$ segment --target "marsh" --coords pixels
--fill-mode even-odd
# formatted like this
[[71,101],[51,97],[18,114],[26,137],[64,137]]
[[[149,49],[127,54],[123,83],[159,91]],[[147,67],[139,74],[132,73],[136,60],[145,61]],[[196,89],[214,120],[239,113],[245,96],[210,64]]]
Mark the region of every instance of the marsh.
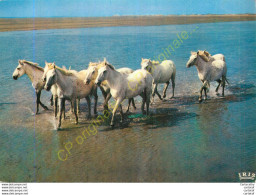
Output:
[[[246,22],[234,22],[178,25],[153,26],[103,27],[95,28],[0,32],[0,66],[1,70],[0,79],[0,181],[13,182],[235,182],[239,181],[238,173],[247,170],[254,172],[256,168],[256,148],[255,135],[256,117],[255,113],[256,93],[256,71],[255,66],[256,62],[255,49],[256,41],[254,20]],[[42,65],[45,61],[54,62],[60,66],[64,65],[78,71],[85,69],[89,62],[102,61],[104,57],[117,68],[128,67],[134,70],[139,69],[142,57],[152,59],[162,53],[162,48],[166,48],[176,38],[176,34],[185,31],[191,33],[169,58],[176,64],[176,75],[175,98],[171,99],[172,89],[168,88],[166,101],[155,100],[155,104],[150,107],[150,116],[143,116],[139,108],[140,98],[135,98],[137,110],[130,109],[131,113],[125,115],[123,124],[118,123],[121,117],[117,114],[115,128],[109,127],[110,119],[106,120],[98,128],[97,134],[90,136],[81,144],[75,144],[74,140],[90,125],[92,120],[87,120],[85,116],[88,111],[86,101],[82,100],[79,124],[75,126],[75,117],[71,114],[67,114],[67,119],[63,122],[61,131],[56,131],[56,121],[49,101],[51,94],[43,90],[40,98],[50,110],[41,110],[36,116],[36,95],[30,81],[27,77],[23,77],[16,81],[12,80],[12,72],[16,68],[18,59],[25,59]],[[196,69],[187,69],[186,64],[190,55],[190,51],[196,51],[200,49],[208,51],[213,54],[220,53],[225,55],[228,70],[227,77],[230,83],[225,89],[225,98],[217,97],[214,91],[218,83],[211,85],[207,100],[199,104],[198,96],[201,83],[198,79]],[[64,149],[67,142],[74,143],[67,160],[63,162],[58,159],[58,151]],[[104,100],[98,89],[98,113],[103,115],[103,106]],[[159,91],[163,91],[163,86],[159,85]],[[69,110],[70,106],[68,103],[65,109]],[[125,101],[124,107],[128,106]],[[197,30],[193,31],[197,25]]]

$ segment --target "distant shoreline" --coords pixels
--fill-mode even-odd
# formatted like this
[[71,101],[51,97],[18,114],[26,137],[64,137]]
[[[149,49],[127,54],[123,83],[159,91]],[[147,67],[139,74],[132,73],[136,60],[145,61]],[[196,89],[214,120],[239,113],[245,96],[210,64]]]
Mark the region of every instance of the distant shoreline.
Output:
[[0,32],[13,31],[43,30],[50,29],[64,29],[81,28],[102,27],[125,26],[154,26],[161,25],[182,24],[205,23],[225,22],[240,21],[256,21],[256,14],[240,14],[238,15],[171,15],[165,16],[161,15],[147,16],[123,16],[101,17],[84,17],[50,18],[0,18]]

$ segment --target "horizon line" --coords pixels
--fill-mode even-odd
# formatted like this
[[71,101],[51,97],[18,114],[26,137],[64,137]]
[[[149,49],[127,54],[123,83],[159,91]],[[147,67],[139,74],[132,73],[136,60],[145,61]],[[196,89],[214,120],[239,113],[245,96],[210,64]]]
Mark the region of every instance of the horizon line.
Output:
[[208,13],[210,14],[187,14],[189,15],[183,14],[166,14],[168,15],[160,14],[155,14],[149,15],[151,14],[145,15],[121,15],[103,16],[45,16],[27,17],[0,17],[2,19],[11,19],[18,18],[22,19],[29,18],[101,18],[118,17],[146,17],[155,16],[155,17],[159,16],[159,17],[163,16],[167,17],[165,16],[209,16],[207,15],[221,16],[225,15],[226,16],[230,15],[234,16],[245,15],[256,15],[256,13],[247,13],[229,14],[212,14]]

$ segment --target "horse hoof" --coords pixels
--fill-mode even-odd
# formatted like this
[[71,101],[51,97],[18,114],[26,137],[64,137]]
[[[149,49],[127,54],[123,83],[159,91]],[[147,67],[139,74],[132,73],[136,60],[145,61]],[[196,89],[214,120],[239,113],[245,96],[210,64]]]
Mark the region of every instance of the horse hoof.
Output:
[[171,97],[169,98],[172,99],[175,97],[173,96]]
[[166,95],[163,95],[163,98],[166,98]]
[[145,115],[146,113],[145,109],[143,112],[142,110],[142,114]]
[[199,103],[203,102],[202,101],[202,99],[199,99]]
[[110,126],[113,127],[114,127],[114,123],[111,123]]

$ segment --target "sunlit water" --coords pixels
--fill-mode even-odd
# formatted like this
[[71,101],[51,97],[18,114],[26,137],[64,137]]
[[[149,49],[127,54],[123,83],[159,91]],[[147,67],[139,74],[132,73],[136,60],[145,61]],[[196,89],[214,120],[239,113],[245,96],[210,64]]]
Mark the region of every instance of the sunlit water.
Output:
[[[256,63],[255,48],[255,22],[233,22],[225,23],[136,27],[116,27],[81,29],[49,30],[18,32],[8,32],[0,33],[0,140],[0,181],[28,182],[33,181],[52,182],[56,181],[83,182],[107,181],[112,182],[144,182],[149,181],[164,182],[229,182],[239,181],[237,172],[246,171],[256,171],[256,154],[255,130],[256,122],[255,107]],[[78,125],[74,125],[74,116],[68,113],[69,103],[67,107],[67,118],[63,123],[63,131],[56,131],[56,122],[49,101],[50,94],[44,91],[42,95],[42,100],[51,110],[45,111],[40,107],[40,115],[34,115],[35,109],[35,95],[29,79],[25,76],[14,81],[11,76],[18,63],[18,59],[24,59],[36,62],[43,66],[45,61],[54,62],[60,66],[64,65],[73,69],[80,70],[85,69],[90,61],[103,60],[103,56],[117,68],[124,67],[139,69],[141,58],[153,58],[157,56],[177,38],[176,34],[186,30],[190,35],[172,54],[169,58],[175,62],[177,69],[175,94],[176,98],[162,102],[156,98],[156,103],[150,108],[151,116],[147,118],[140,113],[140,98],[136,98],[137,110],[126,116],[123,124],[119,124],[120,117],[116,116],[116,128],[110,129],[108,120],[98,127],[97,135],[92,135],[80,145],[75,141],[77,137],[82,135],[82,131],[89,126],[92,120],[86,120],[87,105],[83,99],[81,103],[80,121]],[[195,68],[188,69],[184,66],[190,55],[190,51],[199,49],[206,50],[213,54],[222,52],[227,60],[229,85],[227,86],[225,99],[215,95],[214,91],[216,84],[212,82],[208,101],[198,104],[198,92],[201,85]],[[58,159],[57,152],[64,149],[67,142],[74,143],[69,153],[61,153],[63,158],[67,154],[67,160],[63,162]],[[102,114],[102,94],[98,92],[100,96],[98,110]],[[167,93],[171,97],[171,85]]]

